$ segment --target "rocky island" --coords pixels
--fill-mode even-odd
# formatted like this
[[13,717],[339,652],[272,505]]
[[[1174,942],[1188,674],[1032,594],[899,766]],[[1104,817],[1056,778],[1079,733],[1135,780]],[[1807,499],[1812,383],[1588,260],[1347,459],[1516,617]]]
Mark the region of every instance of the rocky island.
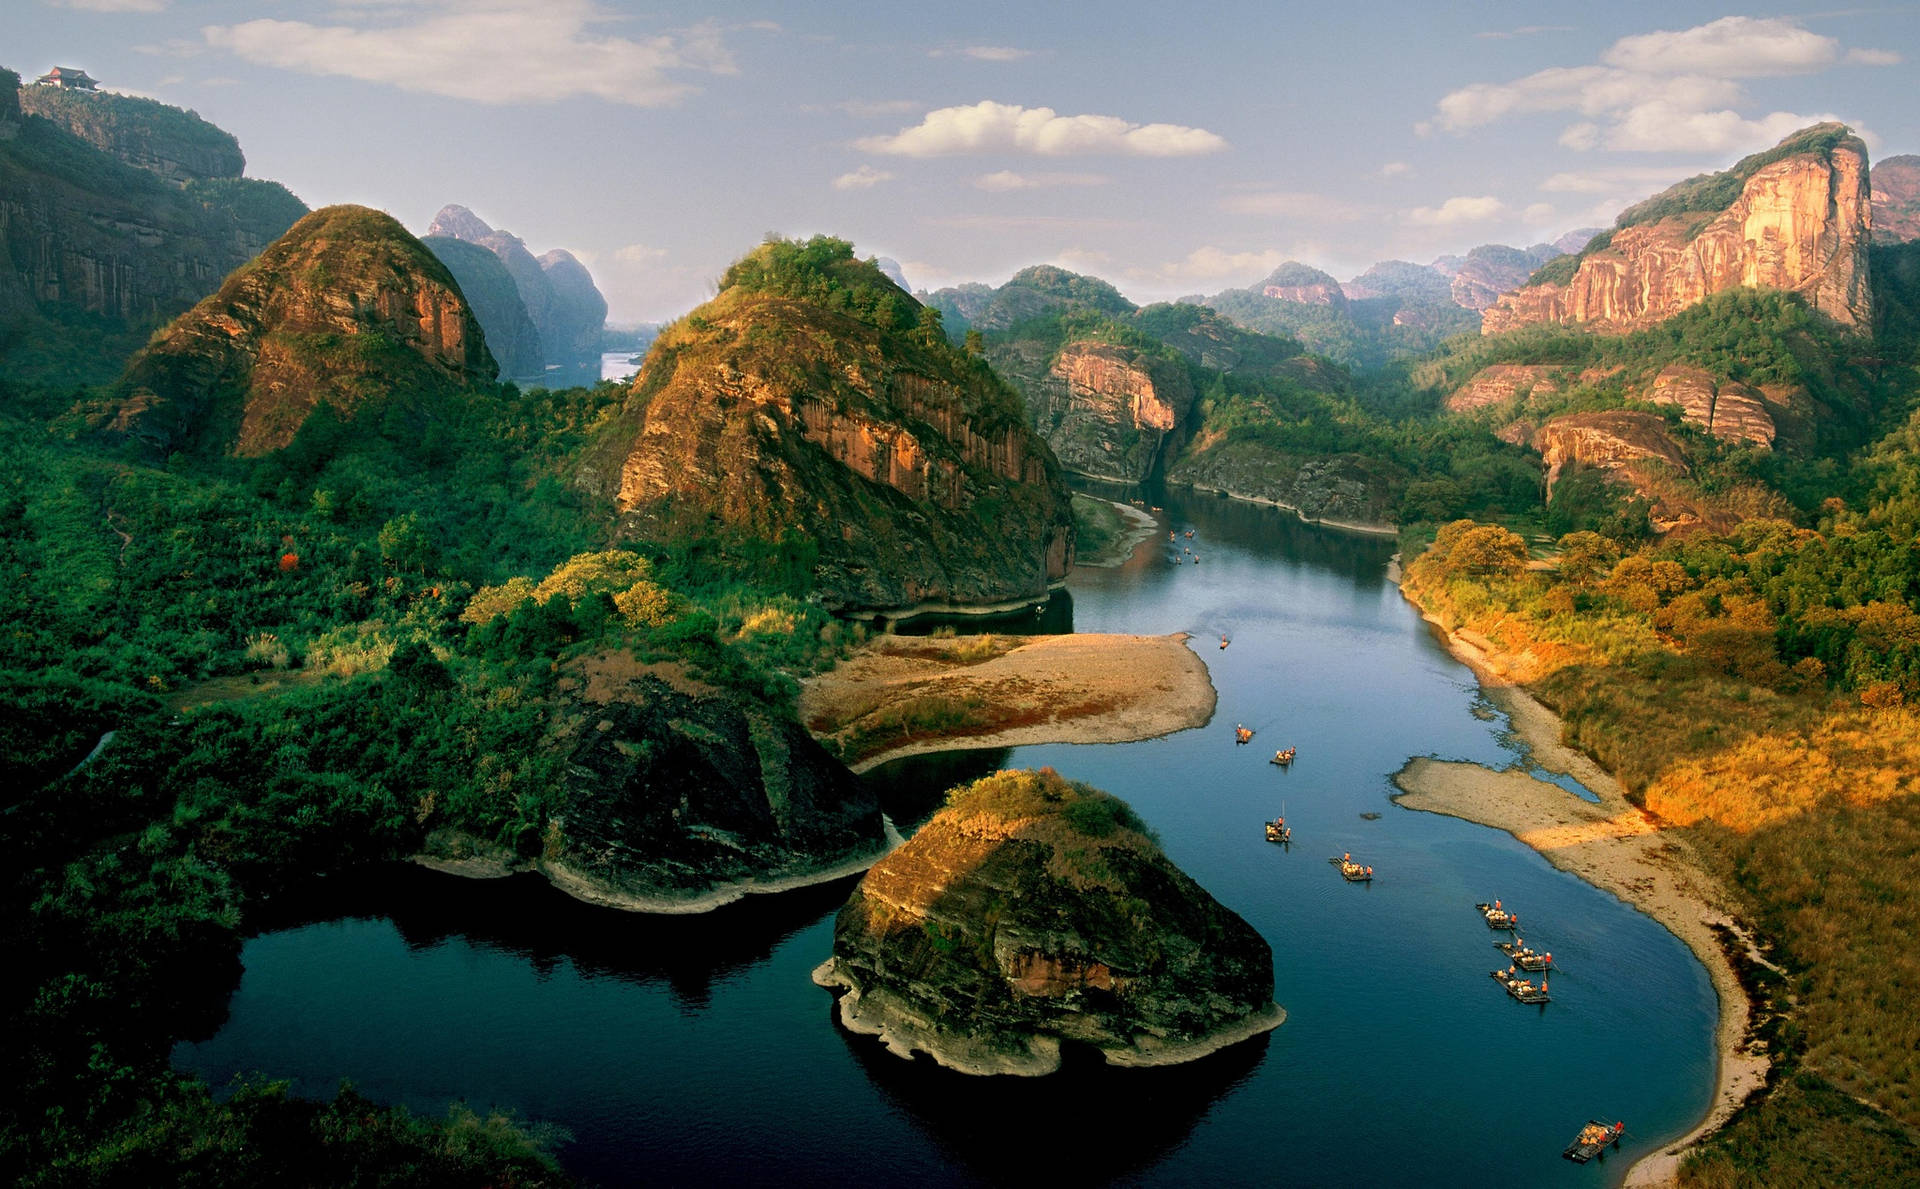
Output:
[[947,805],[899,849],[871,869],[837,916],[833,956],[813,973],[820,985],[840,989],[839,1018],[852,1031],[879,1036],[899,1056],[925,1051],[943,1066],[967,1073],[1041,1075],[1060,1068],[1063,1044],[1097,1049],[1110,1065],[1148,1066],[1192,1060],[1279,1026],[1286,1014],[1273,1000],[1272,950],[1259,934],[1172,864],[1132,808],[1108,794],[1043,770],[1000,772],[952,792]]

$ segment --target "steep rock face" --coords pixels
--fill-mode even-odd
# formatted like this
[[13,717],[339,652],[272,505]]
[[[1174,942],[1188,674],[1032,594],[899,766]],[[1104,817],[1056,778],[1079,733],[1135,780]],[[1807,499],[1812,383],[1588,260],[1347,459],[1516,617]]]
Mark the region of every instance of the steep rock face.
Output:
[[[184,190],[86,143],[53,121],[21,112],[17,76],[0,70],[0,369],[14,371],[18,347],[30,347],[63,383],[110,380],[150,331],[202,299],[307,211],[299,200],[274,183],[228,176],[190,182]],[[185,120],[187,113],[161,108]]]
[[586,267],[565,249],[555,249],[538,256],[537,262],[545,275],[551,296],[548,313],[549,330],[564,360],[577,362],[597,360],[608,307]]
[[1406,477],[1381,461],[1354,455],[1319,457],[1291,453],[1265,442],[1202,433],[1168,468],[1166,481],[1292,509],[1304,520],[1370,528],[1390,528],[1395,506],[1394,489]]
[[1622,410],[1572,414],[1551,420],[1536,431],[1531,442],[1548,468],[1548,489],[1562,468],[1571,462],[1599,469],[1617,469],[1647,459],[1665,464],[1680,474],[1689,468],[1682,448],[1667,434],[1664,421],[1652,414]]
[[853,1031],[879,1035],[899,1056],[924,1050],[942,1065],[975,1074],[1045,1074],[1058,1068],[1063,1041],[1094,1047],[1113,1065],[1151,1065],[1191,1059],[1277,1026],[1286,1014],[1273,1001],[1272,953],[1264,939],[1169,862],[1125,803],[1082,785],[1068,783],[1050,770],[998,773],[950,795],[949,804],[904,845],[869,871],[835,920],[833,956],[813,975],[820,984],[841,989],[839,1017]]
[[1537,244],[1525,249],[1502,245],[1482,245],[1471,250],[1463,257],[1443,257],[1435,261],[1434,268],[1449,278],[1449,296],[1454,305],[1478,311],[1493,305],[1500,295],[1520,288],[1538,267],[1562,252],[1548,244]]
[[181,186],[189,181],[241,177],[246,162],[236,138],[193,113],[147,99],[101,92],[85,92],[56,87],[32,86],[19,92],[18,104],[26,114],[43,117],[97,149]]
[[165,328],[129,365],[122,386],[125,398],[111,429],[169,450],[197,441],[246,456],[284,448],[322,399],[345,417],[368,398],[396,393],[419,397],[493,378],[497,371],[480,329],[450,272],[389,215],[357,206],[334,206],[309,214],[253,261],[227,278],[219,290]]
[[694,683],[670,666],[642,666],[626,653],[602,653],[571,660],[557,682],[551,734],[566,756],[563,808],[550,828],[539,866],[556,885],[583,899],[642,910],[685,911],[731,899],[750,887],[815,877],[870,860],[886,848],[886,835],[876,795],[793,721]]
[[1652,403],[1677,405],[1681,410],[1683,419],[1724,440],[1771,447],[1778,432],[1761,393],[1737,382],[1719,379],[1703,369],[1676,364],[1664,368],[1654,379],[1647,397]]
[[1871,171],[1871,185],[1873,200],[1873,238],[1876,243],[1897,243],[1920,239],[1920,156],[1902,155],[1884,159],[1874,165]]
[[1024,393],[1035,426],[1066,470],[1120,482],[1139,482],[1153,476],[1167,444],[1185,423],[1194,395],[1189,377],[1180,365],[1125,347],[1095,342],[1073,342],[1063,346],[1051,362],[1026,358],[1025,343],[998,344],[989,357],[999,371]]
[[975,283],[924,295],[924,304],[941,311],[952,329],[969,326],[986,331],[1006,330],[1029,319],[1056,312],[1090,310],[1115,315],[1130,314],[1136,307],[1106,281],[1048,265],[1023,268],[998,289]]
[[1484,368],[1448,397],[1445,408],[1453,412],[1469,412],[1492,405],[1501,404],[1521,395],[1534,393],[1549,394],[1557,392],[1565,381],[1568,368],[1534,365],[1495,364]]
[[[774,540],[797,532],[819,549],[814,573],[819,596],[836,609],[899,609],[924,604],[989,605],[1044,596],[1050,582],[1065,575],[1073,556],[1069,501],[1057,460],[1029,426],[1022,402],[987,370],[923,330],[888,330],[825,305],[759,289],[738,283],[664,332],[649,352],[623,413],[583,472],[581,481],[616,501],[625,534],[654,538],[713,532]],[[836,266],[870,293],[884,284],[889,322],[918,307],[871,268],[849,259]],[[786,246],[766,245],[734,270],[774,259]]]
[[[1483,334],[1539,323],[1576,323],[1607,332],[1624,332],[1661,321],[1710,294],[1741,286],[1777,288],[1803,294],[1811,306],[1843,325],[1868,330],[1872,323],[1868,260],[1871,219],[1866,148],[1858,138],[1835,128],[1830,148],[1790,154],[1752,170],[1728,206],[1716,211],[1679,211],[1619,228],[1605,247],[1584,255],[1568,283],[1534,285],[1503,297],[1483,314]],[[1672,206],[1686,207],[1690,182],[1669,192]],[[1796,135],[1783,145],[1830,130],[1822,126]]]
[[447,236],[431,236],[421,241],[451,272],[471,306],[503,377],[535,378],[543,374],[545,359],[539,334],[525,308],[517,285],[499,258],[484,247]]
[[545,363],[567,367],[597,363],[606,305],[586,270],[570,253],[558,250],[536,258],[518,236],[493,228],[464,206],[448,205],[439,210],[427,231],[427,236],[446,236],[481,246],[495,254],[516,283],[523,306],[539,333]]
[[1297,262],[1290,261],[1281,265],[1261,283],[1260,291],[1264,296],[1277,300],[1312,305],[1322,305],[1343,309],[1347,303],[1347,296],[1339,282],[1329,274]]

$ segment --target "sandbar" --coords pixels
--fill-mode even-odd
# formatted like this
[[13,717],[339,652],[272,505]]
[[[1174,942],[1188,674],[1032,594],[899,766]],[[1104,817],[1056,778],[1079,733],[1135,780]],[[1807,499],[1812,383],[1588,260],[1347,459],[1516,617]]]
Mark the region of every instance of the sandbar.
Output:
[[1719,1001],[1716,1090],[1708,1116],[1689,1133],[1634,1164],[1623,1182],[1630,1187],[1673,1184],[1685,1149],[1721,1126],[1766,1080],[1770,1059],[1749,1034],[1751,1005],[1721,938],[1735,938],[1750,960],[1763,961],[1748,930],[1735,918],[1732,899],[1682,837],[1630,802],[1618,782],[1588,756],[1562,743],[1559,717],[1505,677],[1500,658],[1441,629],[1452,652],[1478,674],[1484,695],[1508,714],[1514,734],[1529,748],[1533,761],[1546,771],[1572,776],[1600,799],[1596,805],[1517,767],[1498,771],[1476,764],[1413,758],[1393,779],[1403,791],[1393,799],[1407,808],[1444,814],[1507,831],[1557,866],[1633,905],[1666,927],[1696,955],[1708,972]]
[[821,740],[840,747],[858,773],[897,757],[940,751],[1053,743],[1114,743],[1144,740],[1207,724],[1218,700],[1203,660],[1187,646],[1187,633],[1163,636],[1092,634],[940,638],[889,636],[868,643],[829,672],[806,680],[800,699],[800,719]]

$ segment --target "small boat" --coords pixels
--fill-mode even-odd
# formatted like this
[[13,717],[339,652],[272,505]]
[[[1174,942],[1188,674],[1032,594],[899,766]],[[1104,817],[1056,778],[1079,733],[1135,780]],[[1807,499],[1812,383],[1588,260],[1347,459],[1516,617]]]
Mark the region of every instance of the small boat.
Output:
[[1506,953],[1514,965],[1523,971],[1538,972],[1550,969],[1553,964],[1552,954],[1543,953],[1526,946],[1523,941],[1516,937],[1512,940],[1493,943],[1495,947]]
[[1245,744],[1249,742],[1253,736],[1254,732],[1252,728],[1247,728],[1243,725],[1236,725],[1235,731],[1236,741],[1237,744]]
[[1517,929],[1517,915],[1502,908],[1501,901],[1497,900],[1491,904],[1476,903],[1475,907],[1482,912],[1490,929],[1511,931]]
[[1270,759],[1270,763],[1284,767],[1290,765],[1297,753],[1297,747],[1290,747],[1275,752],[1274,756]]
[[1291,830],[1284,822],[1284,818],[1280,818],[1273,821],[1265,823],[1265,832],[1267,841],[1275,843],[1291,843]]
[[1224,635],[1220,639],[1219,646],[1222,650],[1226,649],[1230,642],[1229,638]]
[[1185,531],[1185,537],[1189,539],[1194,538],[1195,532],[1192,528]]
[[1598,1119],[1590,1119],[1563,1152],[1564,1157],[1579,1163],[1585,1163],[1597,1155],[1602,1155],[1607,1147],[1617,1147],[1624,1132],[1624,1123],[1618,1121],[1609,1125]]
[[1150,505],[1149,510],[1153,512],[1158,512],[1163,511],[1162,506],[1156,505]]
[[1533,981],[1516,974],[1511,968],[1505,971],[1495,970],[1490,972],[1490,976],[1504,987],[1509,995],[1521,1003],[1542,1004],[1550,1002],[1547,984],[1544,978],[1538,986]]
[[1352,861],[1349,854],[1333,858],[1328,861],[1337,867],[1344,878],[1351,882],[1371,883],[1374,868]]

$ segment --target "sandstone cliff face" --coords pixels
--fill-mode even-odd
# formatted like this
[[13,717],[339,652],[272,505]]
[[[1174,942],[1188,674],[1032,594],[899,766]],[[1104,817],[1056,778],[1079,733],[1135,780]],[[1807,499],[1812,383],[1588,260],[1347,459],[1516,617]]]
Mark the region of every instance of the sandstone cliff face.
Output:
[[1759,391],[1733,381],[1719,379],[1703,369],[1671,364],[1654,378],[1647,399],[1656,404],[1671,404],[1680,407],[1684,420],[1723,440],[1770,448],[1779,432],[1767,407],[1767,401]]
[[[11,347],[31,342],[40,355],[56,358],[60,381],[110,380],[151,330],[199,301],[306,212],[303,203],[273,183],[230,177],[195,180],[184,190],[93,147],[50,120],[20,112],[18,93],[0,73],[0,369],[11,370]],[[96,317],[84,324],[68,316],[48,322],[41,311],[77,311]]]
[[731,899],[752,888],[808,878],[873,859],[887,847],[885,829],[876,795],[792,720],[698,685],[670,666],[642,666],[623,653],[589,655],[569,662],[556,685],[553,740],[567,755],[563,808],[549,830],[539,867],[556,885],[585,900],[641,910],[682,911]]
[[1497,364],[1484,368],[1446,399],[1446,408],[1453,412],[1468,412],[1509,401],[1518,396],[1536,393],[1544,395],[1557,392],[1566,381],[1568,369],[1553,366]]
[[1285,1018],[1273,1001],[1272,951],[1262,937],[1167,860],[1123,802],[1045,771],[1000,773],[959,791],[910,841],[871,869],[836,918],[833,957],[814,973],[820,984],[841,989],[839,1017],[853,1031],[878,1035],[901,1057],[922,1050],[947,1067],[978,1074],[1044,1074],[1058,1068],[1063,1041],[1095,1047],[1111,1064],[1148,1065],[1190,1059],[1272,1028]]
[[492,378],[497,372],[478,325],[447,268],[388,215],[361,207],[335,206],[307,215],[249,265],[237,271],[214,293],[165,328],[127,367],[120,414],[108,428],[168,451],[195,442],[245,455],[259,455],[287,445],[311,411],[323,400],[347,417],[366,399],[396,393],[420,397]]
[[1825,151],[1794,153],[1752,171],[1729,206],[1716,212],[1681,211],[1616,230],[1608,246],[1583,258],[1569,283],[1535,285],[1505,296],[1483,314],[1483,333],[1490,334],[1537,323],[1577,323],[1606,332],[1623,332],[1659,322],[1710,294],[1745,285],[1802,293],[1810,305],[1842,325],[1867,330],[1873,325],[1868,260],[1871,220],[1866,147],[1856,136],[1844,135]]
[[1301,304],[1331,306],[1343,310],[1347,303],[1347,296],[1339,282],[1329,274],[1297,262],[1290,261],[1282,265],[1261,284],[1260,291],[1265,297]]
[[545,363],[565,367],[597,364],[606,306],[586,269],[570,254],[558,249],[536,258],[517,235],[493,228],[463,206],[447,205],[438,212],[427,230],[428,237],[445,236],[481,246],[494,253],[512,276],[525,309],[539,333]]
[[1030,430],[1018,396],[943,343],[888,330],[816,303],[735,287],[667,329],[651,348],[619,421],[584,470],[581,481],[615,501],[626,535],[665,538],[713,532],[774,540],[798,532],[818,547],[817,592],[835,609],[901,609],[929,603],[975,606],[1038,598],[1072,565],[1070,500],[1051,450]]
[[1577,465],[1600,470],[1650,503],[1649,520],[1655,530],[1662,533],[1686,532],[1706,525],[1722,530],[1734,521],[1717,514],[1694,497],[1685,485],[1671,481],[1689,474],[1690,465],[1683,449],[1668,433],[1665,421],[1654,414],[1621,409],[1568,415],[1552,419],[1533,432],[1530,444],[1543,456],[1548,494],[1567,467]]
[[1897,243],[1920,239],[1920,156],[1902,155],[1881,160],[1871,168],[1871,184],[1873,203],[1873,238],[1876,243]]
[[1024,393],[1035,427],[1068,471],[1120,482],[1141,482],[1155,475],[1168,444],[1183,429],[1195,395],[1183,366],[1129,348],[1095,342],[1071,342],[1061,348],[1050,364],[1028,342],[1011,341],[995,344],[988,357],[998,371]]
[[430,236],[422,241],[451,272],[475,314],[503,378],[535,378],[544,374],[545,356],[539,334],[525,308],[518,287],[500,259],[484,247],[447,236]]
[[241,177],[246,162],[236,138],[192,113],[148,99],[113,94],[72,91],[63,88],[30,86],[19,92],[19,105],[26,114],[44,117],[86,143],[123,161],[181,186],[192,180]]
[[1500,295],[1521,287],[1537,268],[1562,252],[1550,245],[1537,244],[1527,248],[1516,248],[1505,245],[1481,245],[1458,257],[1440,257],[1433,265],[1434,269],[1449,280],[1449,299],[1456,306],[1477,311],[1483,310],[1495,303]]

